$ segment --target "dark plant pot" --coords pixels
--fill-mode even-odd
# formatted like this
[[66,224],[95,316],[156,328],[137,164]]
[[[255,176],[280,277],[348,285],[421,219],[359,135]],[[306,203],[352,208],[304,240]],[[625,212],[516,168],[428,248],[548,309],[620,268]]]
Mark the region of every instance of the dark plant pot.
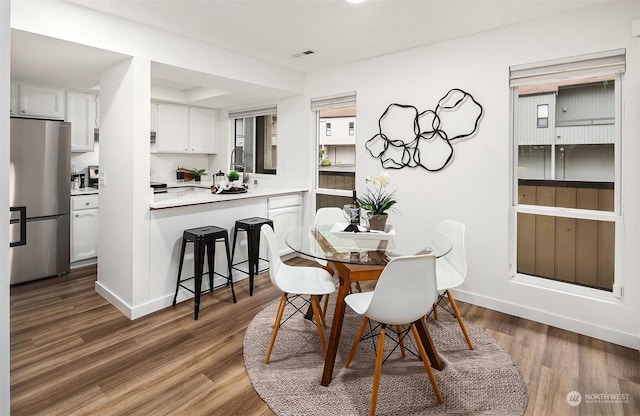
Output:
[[368,217],[369,227],[372,230],[376,230],[383,231],[385,230],[386,224],[388,218],[388,214],[374,215],[370,214],[369,219]]
[[200,182],[201,180],[201,175],[196,175],[195,174],[194,179],[196,182]]

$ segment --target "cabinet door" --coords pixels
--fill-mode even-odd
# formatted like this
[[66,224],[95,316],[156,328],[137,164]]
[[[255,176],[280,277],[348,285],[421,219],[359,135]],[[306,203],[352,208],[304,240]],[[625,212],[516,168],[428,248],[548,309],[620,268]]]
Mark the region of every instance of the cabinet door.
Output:
[[158,103],[151,103],[150,110],[150,128],[151,132],[157,132],[158,126]]
[[71,152],[82,152],[93,151],[94,143],[94,129],[96,126],[96,95],[92,94],[68,91],[66,94],[66,115],[65,120],[71,123]]
[[275,233],[278,241],[279,253],[280,256],[289,254],[293,251],[286,245],[285,239],[286,235],[302,225],[302,206],[298,205],[298,206],[268,210],[267,213],[267,217],[273,221]]
[[19,115],[26,116],[33,116],[44,117],[54,119],[64,119],[65,110],[64,105],[64,91],[58,89],[29,85],[23,84],[19,84]]
[[158,103],[158,127],[156,135],[157,151],[168,153],[184,153],[190,151],[188,142],[189,126],[189,108],[186,106],[162,103]]
[[97,257],[98,229],[98,209],[88,209],[84,210],[72,211],[71,226],[71,262]]
[[19,108],[18,103],[19,99],[18,94],[18,85],[15,83],[11,83],[10,86],[10,116],[18,115],[19,110],[17,109]]
[[191,107],[189,111],[189,139],[190,151],[197,153],[203,153],[210,154],[215,153],[215,138],[216,116],[216,111],[214,110],[194,107]]

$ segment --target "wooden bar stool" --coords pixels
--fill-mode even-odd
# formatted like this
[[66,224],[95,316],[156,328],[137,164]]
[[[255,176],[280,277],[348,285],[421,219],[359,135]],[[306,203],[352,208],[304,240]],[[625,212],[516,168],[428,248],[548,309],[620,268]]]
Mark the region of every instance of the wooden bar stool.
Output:
[[[179,289],[181,287],[194,294],[194,320],[198,319],[200,299],[201,294],[210,292],[214,290],[213,282],[214,274],[227,278],[227,285],[231,285],[233,303],[237,303],[233,284],[232,273],[232,263],[229,248],[228,230],[215,226],[206,226],[184,230],[183,234],[175,294],[173,300],[175,306]],[[224,242],[225,246],[228,268],[228,273],[226,276],[214,271],[215,249],[216,242]],[[186,245],[189,241],[194,243],[194,274],[192,277],[181,279],[182,270]],[[209,282],[209,289],[202,293],[202,283],[205,249],[207,253]],[[194,279],[194,288],[192,289],[182,283]]]
[[[254,276],[265,269],[259,271],[259,260],[269,261],[259,257],[260,245],[260,232],[263,225],[268,224],[273,230],[273,221],[269,219],[258,217],[251,217],[235,221],[232,255],[232,265],[233,269],[240,271],[249,275],[250,293],[251,297],[253,293]],[[248,260],[236,263],[233,263],[237,239],[237,234],[238,230],[247,232],[247,240]],[[234,266],[248,262],[248,272]]]

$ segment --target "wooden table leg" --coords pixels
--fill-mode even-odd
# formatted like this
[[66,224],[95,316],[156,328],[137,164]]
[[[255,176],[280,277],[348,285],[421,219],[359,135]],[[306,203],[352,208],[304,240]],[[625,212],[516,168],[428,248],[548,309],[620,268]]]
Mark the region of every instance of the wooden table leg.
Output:
[[349,293],[350,282],[348,282],[348,276],[344,277],[341,274],[340,279],[340,284],[337,295],[336,302],[330,335],[322,378],[321,385],[328,386],[331,382],[340,338],[345,311],[345,304],[344,299]]
[[[344,299],[350,292],[351,283],[353,282],[377,280],[385,267],[377,266],[354,265],[339,263],[333,263],[339,275],[340,284],[336,299],[336,303],[322,378],[321,385],[328,386],[331,382],[337,354],[346,307]],[[444,366],[440,359],[436,349],[422,319],[415,322],[416,327],[432,367],[438,370],[442,370]]]
[[444,366],[440,359],[432,340],[423,320],[421,319],[414,322],[419,335],[432,368],[434,368],[438,370],[442,370]]

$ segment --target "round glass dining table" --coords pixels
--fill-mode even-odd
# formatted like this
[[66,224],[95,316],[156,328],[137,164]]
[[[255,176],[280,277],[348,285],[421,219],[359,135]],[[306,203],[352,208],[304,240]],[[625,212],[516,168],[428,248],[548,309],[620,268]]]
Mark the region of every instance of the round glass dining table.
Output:
[[[452,243],[446,236],[420,226],[412,225],[387,226],[385,232],[363,231],[355,233],[344,231],[348,224],[344,223],[337,223],[332,225],[318,225],[302,227],[290,232],[285,239],[287,245],[295,251],[307,256],[328,261],[327,267],[337,274],[340,283],[336,299],[330,335],[321,382],[324,387],[331,383],[346,307],[344,299],[350,292],[352,283],[377,280],[388,262],[395,257],[423,254],[432,254],[440,258],[451,251]],[[443,365],[424,322],[420,319],[414,323],[432,367],[442,371]]]
[[385,266],[391,258],[421,254],[432,254],[438,257],[446,255],[452,248],[452,243],[446,236],[424,227],[413,225],[388,225],[385,232],[377,231],[368,231],[362,226],[360,232],[345,232],[348,223],[337,223],[332,225],[316,225],[297,228],[288,234],[285,240],[288,247],[297,252],[307,256],[332,262],[376,266]]

